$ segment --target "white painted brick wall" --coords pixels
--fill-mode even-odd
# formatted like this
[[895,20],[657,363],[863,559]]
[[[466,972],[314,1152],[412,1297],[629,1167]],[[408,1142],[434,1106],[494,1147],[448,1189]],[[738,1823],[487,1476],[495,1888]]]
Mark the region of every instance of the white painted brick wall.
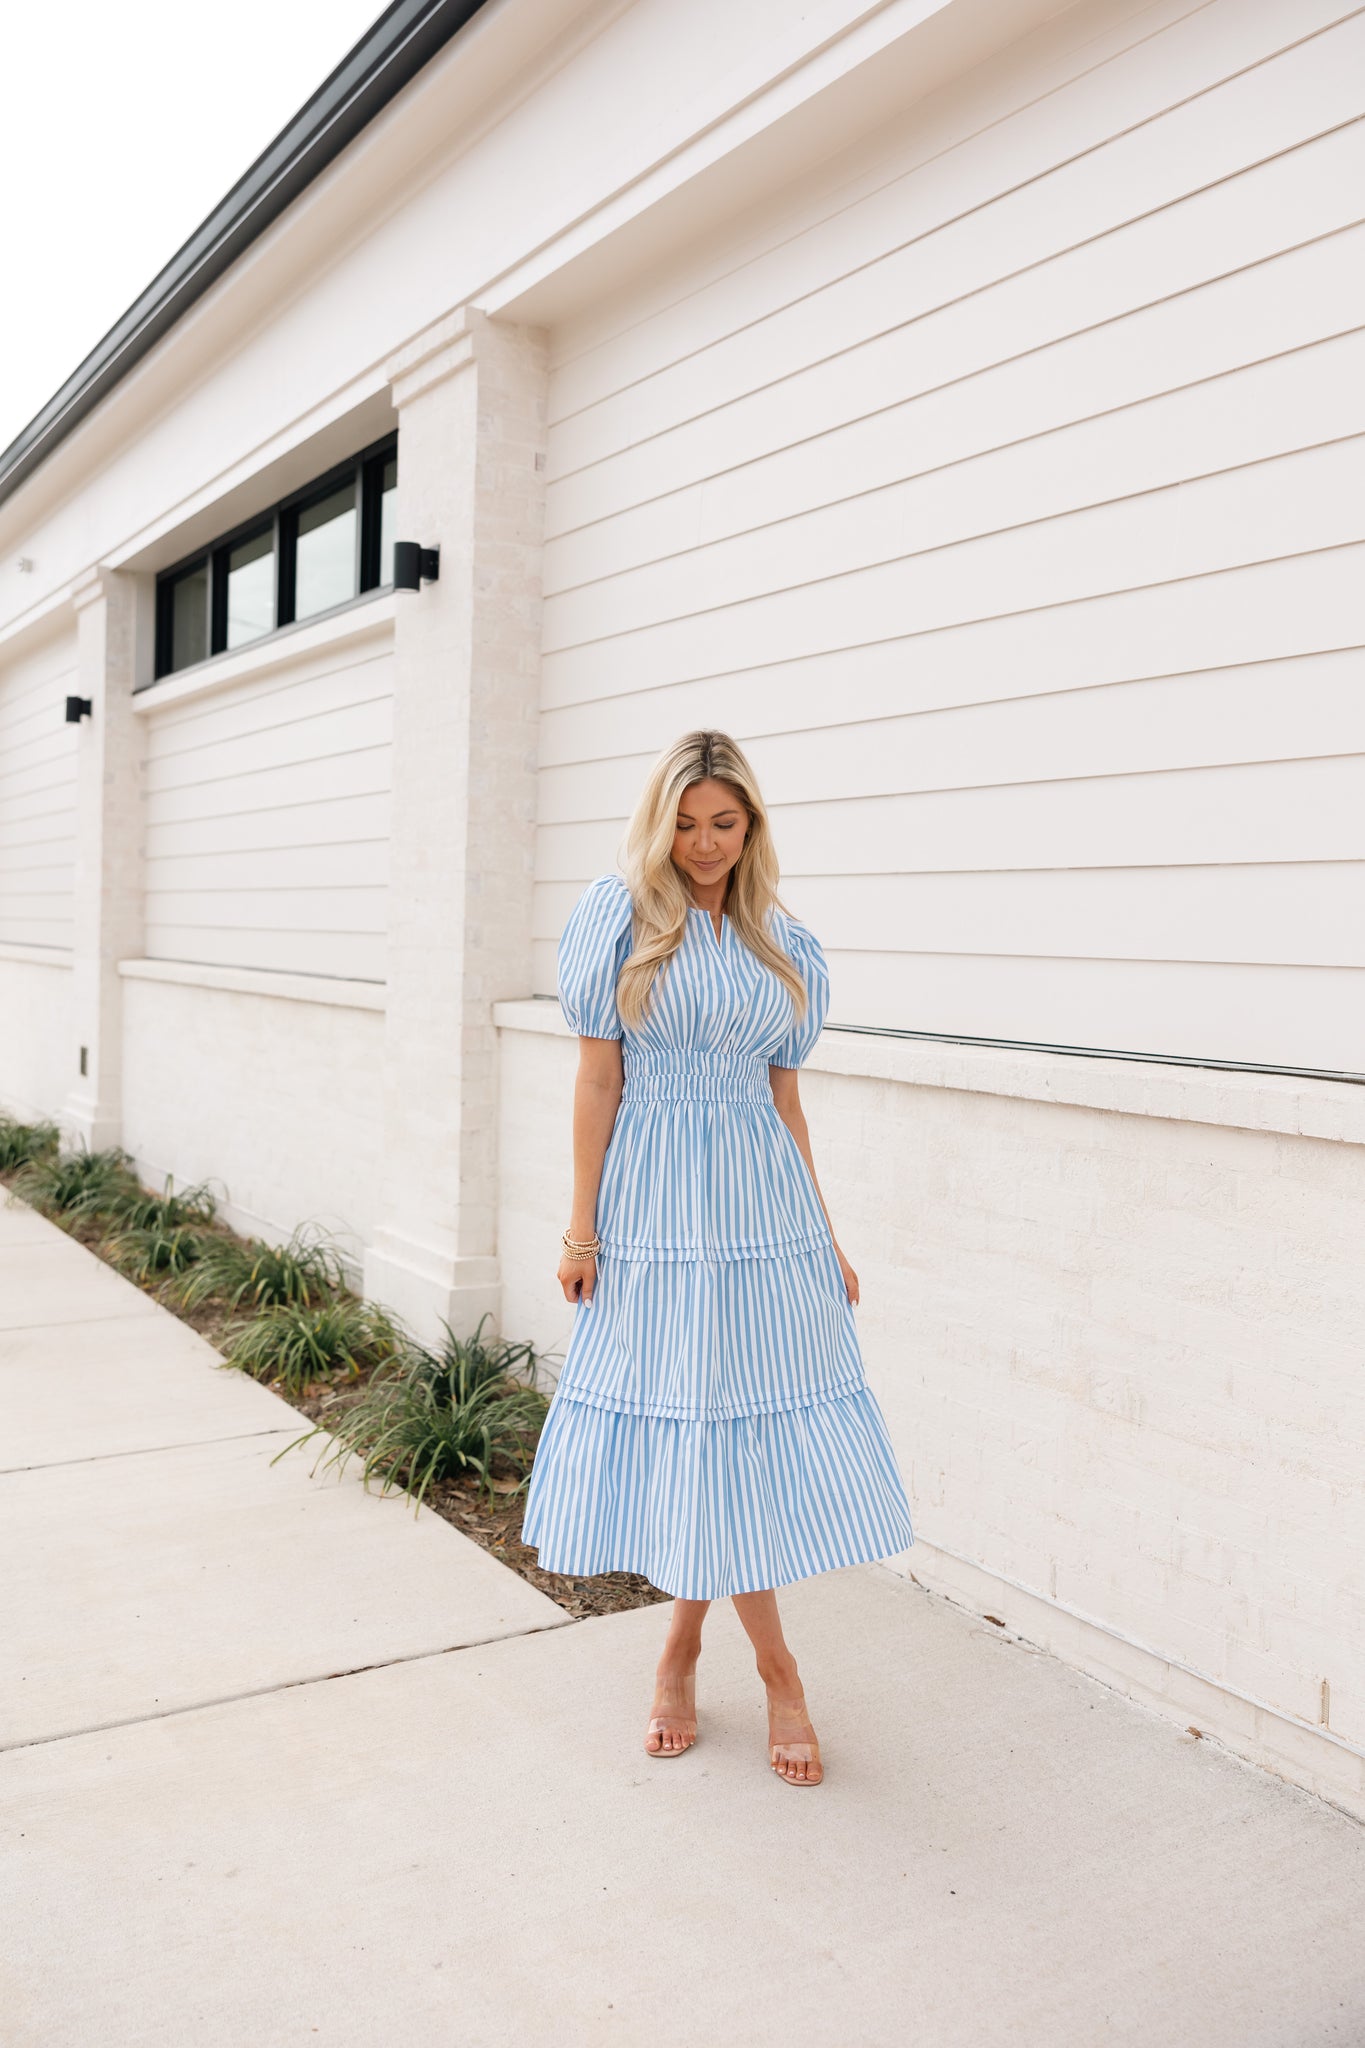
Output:
[[241,992],[131,979],[124,982],[125,1079],[123,1141],[151,1186],[173,1171],[180,1187],[209,1176],[226,1184],[230,1201],[222,1213],[235,1228],[279,1241],[308,1219],[335,1233],[353,1261],[372,1226],[380,1152],[379,1080],[383,1013]]
[[68,961],[49,964],[0,957],[0,1106],[23,1118],[56,1117],[71,1085],[74,1050],[72,1019],[72,972]]
[[[1365,1146],[807,1069],[802,1082],[817,1167],[841,1244],[861,1277],[858,1323],[871,1384],[884,1408],[910,1489],[919,1543],[900,1563],[1087,1668],[1365,1814],[1365,1259]],[[571,1041],[512,1028],[502,1032],[504,1328],[562,1348],[572,1324],[553,1277],[570,1187]],[[1327,1680],[1329,1738],[1317,1736]]]

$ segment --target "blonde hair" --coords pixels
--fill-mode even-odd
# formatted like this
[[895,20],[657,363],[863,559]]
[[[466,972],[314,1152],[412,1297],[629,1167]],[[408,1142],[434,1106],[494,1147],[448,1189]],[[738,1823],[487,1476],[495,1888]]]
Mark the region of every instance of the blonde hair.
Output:
[[682,944],[693,899],[686,880],[671,858],[678,810],[686,789],[699,782],[712,779],[733,788],[750,821],[742,852],[730,873],[725,909],[736,935],[756,958],[782,981],[793,997],[795,1021],[805,1015],[806,987],[790,956],[771,934],[770,919],[774,908],[788,915],[777,894],[779,869],[766,812],[754,771],[740,747],[727,733],[703,729],[684,734],[660,755],[651,769],[627,829],[621,864],[633,905],[633,950],[617,978],[617,1005],[624,1023],[636,1030],[644,1023],[654,982]]

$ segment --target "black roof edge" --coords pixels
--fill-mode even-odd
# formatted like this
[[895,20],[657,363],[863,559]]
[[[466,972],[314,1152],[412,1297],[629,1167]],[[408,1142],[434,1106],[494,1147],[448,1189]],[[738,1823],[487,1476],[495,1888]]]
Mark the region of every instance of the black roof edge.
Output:
[[9,447],[0,453],[0,502],[7,498],[177,321],[434,56],[478,12],[485,0],[394,0]]

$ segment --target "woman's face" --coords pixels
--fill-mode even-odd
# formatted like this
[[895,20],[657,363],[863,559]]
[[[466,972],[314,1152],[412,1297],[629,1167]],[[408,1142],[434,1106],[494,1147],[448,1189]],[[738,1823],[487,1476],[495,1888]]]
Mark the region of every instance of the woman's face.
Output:
[[687,786],[678,807],[672,854],[673,863],[687,875],[697,889],[724,882],[741,854],[749,824],[748,812],[734,787],[708,778]]

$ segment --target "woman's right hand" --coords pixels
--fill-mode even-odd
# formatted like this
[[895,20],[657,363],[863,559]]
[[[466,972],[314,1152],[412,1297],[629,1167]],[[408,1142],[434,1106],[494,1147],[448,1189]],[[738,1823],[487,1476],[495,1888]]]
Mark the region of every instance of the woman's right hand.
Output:
[[577,1305],[581,1301],[590,1303],[596,1288],[596,1259],[581,1260],[571,1259],[566,1255],[560,1259],[557,1275],[567,1301]]

